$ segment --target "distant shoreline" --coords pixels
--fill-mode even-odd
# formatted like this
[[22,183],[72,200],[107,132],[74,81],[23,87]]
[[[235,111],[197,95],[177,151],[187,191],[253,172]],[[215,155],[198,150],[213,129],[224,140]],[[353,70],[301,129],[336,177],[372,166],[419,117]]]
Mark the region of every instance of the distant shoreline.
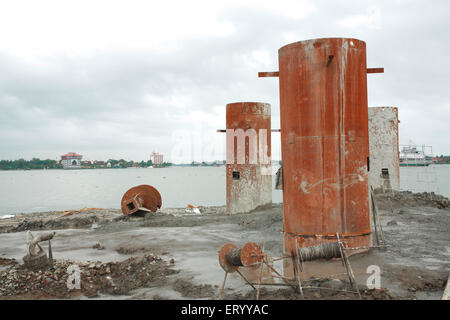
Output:
[[[123,168],[117,167],[104,167],[92,168],[88,167],[82,168],[72,168],[68,169],[58,168],[34,169],[0,169],[0,171],[32,171],[55,170],[72,171],[77,170],[83,170],[106,169],[158,169],[176,167],[223,167],[227,164],[217,165],[202,165],[180,164],[174,164],[170,166],[158,167],[149,168],[151,167],[121,167]],[[450,165],[450,163],[432,163],[434,164],[430,164],[430,166],[435,165]],[[420,166],[400,166],[403,168],[407,167],[414,168],[423,168]]]
[[54,170],[58,170],[69,171],[80,170],[109,169],[159,169],[175,167],[223,167],[226,165],[195,165],[187,164],[185,165],[181,164],[179,165],[175,165],[159,167],[122,167],[123,168],[117,167],[108,167],[88,168],[90,167],[82,168],[71,168],[67,169],[59,168],[34,169],[0,169],[0,171],[35,171]]

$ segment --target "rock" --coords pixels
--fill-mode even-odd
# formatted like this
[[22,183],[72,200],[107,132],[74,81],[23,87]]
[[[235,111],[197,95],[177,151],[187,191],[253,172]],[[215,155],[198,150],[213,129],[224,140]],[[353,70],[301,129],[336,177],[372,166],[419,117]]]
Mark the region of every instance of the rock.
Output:
[[96,243],[96,244],[91,247],[95,249],[102,250],[106,248],[99,243]]
[[321,288],[322,287],[328,288],[336,290],[341,290],[345,288],[345,285],[341,280],[337,279],[333,279],[326,281],[321,284]]
[[387,225],[389,226],[398,225],[398,223],[394,220],[392,220],[388,222]]

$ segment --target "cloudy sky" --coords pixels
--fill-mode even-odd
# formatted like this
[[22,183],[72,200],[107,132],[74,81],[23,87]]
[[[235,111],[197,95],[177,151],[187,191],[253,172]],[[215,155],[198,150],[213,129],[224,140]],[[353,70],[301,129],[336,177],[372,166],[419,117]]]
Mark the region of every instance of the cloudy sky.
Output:
[[[433,153],[450,155],[450,43],[448,33],[450,26],[450,1],[419,1],[272,1],[150,1],[78,0],[0,1],[0,159],[10,159],[39,157],[55,159],[69,151],[79,152],[87,159],[123,158],[136,161],[147,160],[151,151],[163,152],[173,162],[206,161],[225,158],[225,135],[215,131],[225,127],[225,104],[238,101],[260,101],[272,104],[272,128],[279,128],[278,78],[257,78],[257,71],[277,71],[277,52],[280,47],[291,42],[324,37],[352,37],[367,41],[367,67],[385,67],[385,73],[368,75],[368,106],[399,106],[401,144],[415,143],[433,145]],[[279,134],[273,134],[273,158],[280,158]]]

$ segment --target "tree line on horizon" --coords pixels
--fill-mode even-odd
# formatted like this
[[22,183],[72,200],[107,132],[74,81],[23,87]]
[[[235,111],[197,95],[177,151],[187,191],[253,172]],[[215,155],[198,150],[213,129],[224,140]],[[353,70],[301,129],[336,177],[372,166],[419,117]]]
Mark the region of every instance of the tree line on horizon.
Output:
[[64,167],[58,161],[49,159],[41,160],[38,158],[34,158],[31,160],[26,160],[22,159],[14,160],[0,160],[0,170],[17,170],[38,169],[61,169]]
[[[34,158],[31,160],[26,160],[21,158],[16,160],[0,160],[0,170],[21,170],[44,169],[63,169],[63,166],[60,161],[48,159],[42,160],[38,158]],[[106,168],[106,163],[111,163],[111,168],[115,168],[140,167],[146,168],[152,166],[153,164],[151,160],[138,162],[131,161],[127,161],[123,159],[118,160],[110,159],[104,163],[102,160],[103,165],[98,164],[95,160],[93,163],[83,163],[82,166],[84,168]],[[160,166],[167,167],[172,165],[172,163],[165,162]]]

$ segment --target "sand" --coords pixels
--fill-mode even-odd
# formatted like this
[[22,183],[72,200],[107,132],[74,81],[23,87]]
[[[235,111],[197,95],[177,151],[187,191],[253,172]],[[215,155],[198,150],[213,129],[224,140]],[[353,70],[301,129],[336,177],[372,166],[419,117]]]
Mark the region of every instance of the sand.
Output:
[[[225,207],[200,207],[200,214],[186,212],[185,208],[163,209],[156,213],[138,217],[126,217],[117,209],[90,210],[59,218],[62,213],[46,212],[30,214],[16,214],[13,218],[0,219],[0,299],[36,299],[59,298],[85,299],[217,299],[224,272],[218,264],[218,251],[222,245],[229,242],[240,246],[249,241],[257,242],[273,258],[282,257],[282,204],[276,204],[245,214],[225,215]],[[436,195],[400,192],[392,194],[377,194],[376,198],[381,222],[388,247],[384,249],[374,248],[368,253],[351,256],[350,259],[363,299],[440,299],[449,274],[450,212],[447,199]],[[306,299],[358,299],[356,293],[330,290],[335,289],[353,291],[339,261],[319,262],[336,270],[335,274],[305,279],[304,285],[314,287],[304,290]],[[55,260],[54,266],[40,273],[24,269],[22,258],[25,254],[25,234],[28,229],[37,234],[49,230],[57,232],[51,243]],[[255,291],[235,273],[228,276],[224,299],[255,299]],[[260,299],[301,299],[300,293],[282,282],[283,286],[263,286]],[[80,290],[68,290],[66,284],[68,276],[67,267],[75,264],[82,270]],[[367,267],[377,265],[381,271],[381,289],[367,289]],[[240,268],[251,279],[256,274],[255,270]],[[277,261],[272,265],[282,274],[281,262]]]

